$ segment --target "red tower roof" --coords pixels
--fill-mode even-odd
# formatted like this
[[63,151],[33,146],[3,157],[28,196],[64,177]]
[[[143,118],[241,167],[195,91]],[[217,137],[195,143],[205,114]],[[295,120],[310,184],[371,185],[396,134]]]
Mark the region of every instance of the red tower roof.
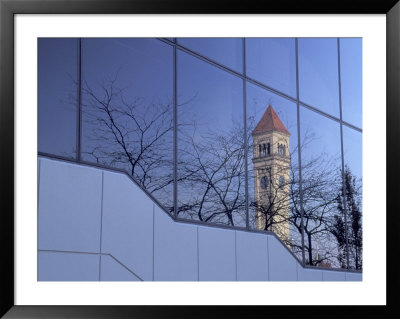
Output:
[[274,110],[270,104],[252,133],[254,136],[254,134],[266,132],[271,131],[279,131],[288,134],[290,134],[285,127]]

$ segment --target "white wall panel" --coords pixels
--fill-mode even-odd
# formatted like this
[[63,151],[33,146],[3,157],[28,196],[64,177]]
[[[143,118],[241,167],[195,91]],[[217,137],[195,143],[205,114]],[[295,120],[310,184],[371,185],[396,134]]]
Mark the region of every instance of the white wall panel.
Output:
[[350,272],[346,273],[346,281],[362,281],[362,273],[353,273]]
[[103,208],[102,219],[102,253],[109,253],[146,281],[152,280],[153,256],[153,202],[138,186],[125,175],[120,173],[115,173],[104,171],[104,178]]
[[84,166],[80,166],[64,162],[45,159],[41,159],[40,173],[38,227],[39,249],[80,251],[85,252],[99,252],[100,240],[101,187],[102,183],[102,174],[100,170]]
[[38,281],[99,281],[99,254],[70,253],[52,252],[46,252],[40,251],[38,254]]
[[269,234],[268,238],[269,256],[269,277],[271,281],[297,281],[297,262],[293,256],[275,236]]
[[155,206],[155,228],[154,238],[155,242],[154,249],[154,281],[198,281],[198,275],[197,226],[192,224],[178,223],[174,222],[170,217],[157,206]]
[[100,280],[103,281],[140,281],[140,279],[110,256],[106,255],[101,255],[101,275]]
[[198,226],[199,246],[199,281],[236,281],[236,269],[235,246],[235,231],[210,227]]
[[236,243],[237,265],[237,281],[268,281],[268,237],[262,234],[240,231],[236,231]]
[[298,280],[301,281],[322,281],[322,271],[317,269],[310,269],[304,268],[300,265],[298,265]]
[[345,276],[345,272],[339,271],[329,271],[325,270],[327,271],[323,271],[323,281],[344,281],[346,280]]

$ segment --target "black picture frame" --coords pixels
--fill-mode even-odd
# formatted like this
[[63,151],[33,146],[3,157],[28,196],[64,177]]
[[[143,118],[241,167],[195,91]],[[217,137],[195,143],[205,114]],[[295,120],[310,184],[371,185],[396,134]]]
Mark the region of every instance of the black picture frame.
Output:
[[[235,4],[221,1],[143,0],[54,0],[50,1],[0,0],[0,38],[1,48],[0,55],[1,61],[0,84],[0,168],[0,180],[2,184],[0,219],[0,241],[2,245],[0,268],[0,315],[9,318],[134,318],[187,317],[194,318],[212,315],[227,317],[232,310],[239,316],[249,317],[249,312],[257,310],[269,316],[287,314],[301,317],[310,315],[309,307],[290,306],[285,308],[273,306],[266,310],[259,307],[236,307],[235,309],[217,306],[176,307],[166,306],[27,306],[15,305],[14,274],[14,154],[14,18],[16,14],[113,14],[128,13],[143,14],[149,13],[156,14],[211,14],[230,13],[299,14],[303,13],[324,14],[386,14],[387,24],[387,93],[386,108],[387,138],[386,142],[387,150],[386,156],[387,196],[386,209],[387,233],[387,306],[361,307],[333,306],[328,308],[322,305],[311,311],[319,316],[357,317],[364,313],[375,316],[392,317],[399,316],[396,294],[399,282],[395,261],[399,241],[395,234],[398,221],[396,197],[397,193],[395,185],[398,175],[399,152],[400,120],[400,62],[400,3],[396,0],[327,0],[323,1],[297,0],[265,1],[261,4],[251,0]],[[377,111],[383,107],[384,100],[378,107]],[[375,212],[380,215],[386,212]]]

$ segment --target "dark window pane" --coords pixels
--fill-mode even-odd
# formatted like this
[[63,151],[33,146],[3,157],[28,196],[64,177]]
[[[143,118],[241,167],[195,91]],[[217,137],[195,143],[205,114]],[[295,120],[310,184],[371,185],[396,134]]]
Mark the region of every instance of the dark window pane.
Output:
[[38,151],[71,158],[76,158],[77,89],[78,53],[78,39],[58,38],[39,38],[38,43]]
[[82,64],[83,82],[82,89],[83,109],[82,156],[84,160],[126,170],[166,208],[172,212],[173,172],[173,115],[172,96],[173,88],[172,47],[156,39],[128,39],[83,39],[82,44]]
[[339,99],[338,62],[337,39],[309,38],[311,39],[298,39],[299,70],[299,88],[300,100],[321,110],[334,116],[339,117]]
[[200,54],[205,56],[238,72],[241,73],[243,72],[243,65],[242,42],[242,38],[178,38],[178,43]]
[[[288,100],[252,84],[247,84],[247,114],[248,158],[248,178],[249,212],[250,227],[254,229],[274,231],[280,239],[289,245],[290,239],[294,237],[293,232],[290,228],[290,216],[294,190],[298,189],[297,116],[297,109],[296,104]],[[267,152],[259,154],[257,149],[257,145],[266,145]],[[283,186],[280,177],[286,182]],[[262,180],[269,181],[266,185]]]
[[[335,215],[339,214],[338,205],[338,197],[342,192],[341,159],[340,127],[339,123],[316,113],[305,108],[300,108],[301,128],[301,141],[302,181],[304,216],[304,229],[305,255],[307,264],[311,264],[316,266],[333,267],[340,267],[342,255],[339,248],[340,244],[332,233],[331,225],[335,222]],[[299,217],[296,227],[300,226]]]
[[349,248],[349,267],[356,269],[362,269],[362,134],[350,128],[343,126],[343,136],[345,169],[344,173],[346,190],[346,207],[348,226]]
[[209,222],[240,226],[245,226],[245,185],[243,113],[243,84],[242,80],[183,52],[178,52],[178,179],[178,216],[181,217]]
[[343,120],[358,127],[362,128],[362,39],[340,39],[340,46],[341,82],[342,104],[342,112]]
[[246,75],[273,88],[293,97],[296,97],[296,69],[295,46],[295,40],[288,38],[277,38],[253,39],[246,39]]

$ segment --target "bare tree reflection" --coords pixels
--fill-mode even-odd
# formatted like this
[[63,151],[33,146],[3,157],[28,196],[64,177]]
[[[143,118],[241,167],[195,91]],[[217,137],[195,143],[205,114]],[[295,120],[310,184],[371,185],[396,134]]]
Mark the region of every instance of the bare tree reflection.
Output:
[[178,170],[181,196],[179,197],[178,212],[181,216],[207,222],[214,222],[232,225],[242,225],[245,218],[245,152],[243,138],[243,126],[238,125],[226,135],[219,135],[215,132],[202,133],[200,138],[195,130],[196,126],[194,122],[191,134],[182,134],[179,142],[181,146]]
[[173,181],[173,108],[171,102],[164,103],[155,97],[151,100],[144,98],[129,99],[127,92],[128,88],[121,88],[116,85],[118,73],[114,78],[104,81],[96,86],[92,86],[85,80],[82,88],[83,102],[82,108],[84,122],[83,127],[84,136],[82,156],[87,160],[100,164],[124,169],[151,193],[156,194],[156,198],[170,210],[173,210],[171,192]]
[[[173,202],[174,166],[174,113],[171,101],[160,97],[146,98],[131,98],[128,89],[116,86],[118,74],[96,85],[84,81],[82,89],[83,113],[83,148],[82,155],[85,160],[108,166],[124,169],[159,200],[171,214],[175,209]],[[300,171],[297,163],[298,147],[292,148],[291,153],[281,153],[283,144],[277,142],[268,146],[277,152],[270,156],[288,156],[288,165],[275,165],[273,169],[264,171],[266,192],[261,197],[250,191],[248,201],[251,227],[274,232],[296,254],[300,256],[302,251],[302,234],[304,234],[304,246],[307,264],[326,267],[342,265],[344,249],[341,231],[343,224],[338,206],[338,192],[341,188],[342,179],[339,158],[333,158],[323,153],[313,157],[307,156],[302,159],[302,177],[300,193]],[[260,177],[254,168],[246,167],[246,153],[250,156],[247,160],[249,164],[257,147],[252,137],[254,125],[250,120],[245,135],[243,123],[236,122],[227,129],[204,130],[196,120],[188,120],[184,106],[195,100],[196,96],[178,107],[178,152],[177,165],[178,200],[176,211],[179,217],[213,223],[242,227],[246,225],[246,169],[249,177],[248,184],[250,189],[260,182]],[[360,268],[362,252],[361,238],[361,213],[356,199],[348,198],[353,211],[360,213],[353,216],[352,247],[356,268]],[[311,134],[306,134],[300,146],[301,153],[305,153],[313,138]],[[356,186],[349,182],[348,187],[354,190]],[[265,156],[265,163],[270,160]],[[300,205],[302,199],[303,213]]]

